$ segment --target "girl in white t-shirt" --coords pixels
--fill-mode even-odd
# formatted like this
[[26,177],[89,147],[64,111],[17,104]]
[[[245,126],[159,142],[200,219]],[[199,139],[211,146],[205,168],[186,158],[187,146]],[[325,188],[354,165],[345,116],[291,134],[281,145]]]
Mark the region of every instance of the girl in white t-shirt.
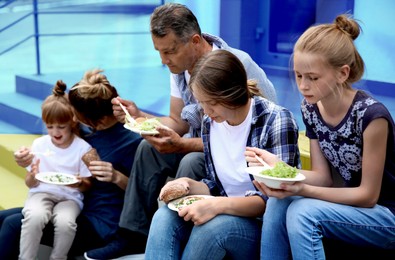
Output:
[[[58,81],[54,87],[51,95],[46,98],[42,105],[42,119],[46,126],[48,134],[34,140],[31,150],[35,157],[32,164],[28,166],[25,181],[30,190],[22,212],[24,216],[22,224],[19,259],[36,259],[43,229],[50,220],[54,226],[54,243],[50,259],[66,259],[77,229],[76,220],[83,206],[83,192],[90,187],[90,179],[91,173],[80,158],[93,147],[76,135],[78,131],[77,123],[73,120],[74,115],[66,93],[66,86],[62,81]],[[50,172],[65,173],[75,175],[78,182],[68,185],[51,184],[49,179],[37,179],[35,174],[52,173]]]

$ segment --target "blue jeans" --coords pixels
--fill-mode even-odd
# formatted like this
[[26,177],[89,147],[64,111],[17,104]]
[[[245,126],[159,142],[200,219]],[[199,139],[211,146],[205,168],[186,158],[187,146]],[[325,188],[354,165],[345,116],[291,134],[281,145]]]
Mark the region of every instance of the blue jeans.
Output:
[[202,225],[194,226],[192,222],[185,222],[183,218],[179,217],[177,212],[171,210],[166,206],[162,206],[155,214],[150,229],[145,255],[145,260],[156,259],[186,259],[191,260],[196,259],[201,260],[208,259],[212,260],[225,258],[238,259],[259,259],[259,245],[261,229],[261,221],[253,218],[247,218],[228,215],[219,215]]
[[395,217],[388,208],[378,205],[372,208],[362,208],[323,201],[315,199],[296,197],[290,197],[282,200],[271,197],[268,201],[264,217],[264,224],[262,229],[261,252],[261,259],[291,259],[291,250],[293,260],[304,259],[325,259],[325,254],[322,239],[323,237],[341,240],[348,243],[360,246],[372,246],[387,249],[395,249]]
[[149,230],[151,221],[154,214],[158,208],[158,197],[161,189],[165,184],[168,177],[189,177],[196,180],[200,180],[206,176],[204,160],[204,153],[198,152],[185,154],[179,153],[160,153],[149,143],[144,139],[138,147],[126,190],[125,193],[125,198],[119,224],[120,227],[132,231],[141,233],[147,235]]
[[19,245],[21,225],[21,221],[23,217],[21,212],[23,208],[11,208],[13,209],[0,210],[0,259],[17,259],[19,254]]

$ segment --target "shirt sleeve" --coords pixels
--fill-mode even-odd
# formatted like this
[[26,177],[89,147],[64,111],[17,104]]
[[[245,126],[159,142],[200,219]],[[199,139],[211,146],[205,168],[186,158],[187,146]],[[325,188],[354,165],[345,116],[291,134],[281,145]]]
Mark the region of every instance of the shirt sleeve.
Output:
[[175,80],[175,76],[174,74],[170,74],[170,92],[171,96],[178,98],[182,98],[180,91],[177,85]]
[[298,127],[296,122],[291,112],[285,109],[281,109],[276,115],[272,123],[271,129],[268,133],[269,137],[268,142],[266,146],[268,151],[279,156],[280,159],[286,163],[292,166],[300,167],[299,153],[298,144]]
[[313,129],[313,122],[314,118],[317,118],[317,115],[314,109],[313,105],[308,104],[306,101],[307,100],[303,100],[301,105],[301,109],[302,119],[304,123],[306,130],[306,136],[310,139],[318,139],[317,135],[316,134]]
[[277,97],[275,89],[271,81],[268,79],[266,74],[262,68],[258,66],[258,64],[251,58],[249,54],[243,51],[237,49],[231,48],[234,53],[240,60],[243,64],[247,74],[247,78],[253,80],[255,80],[262,91],[265,97],[266,98],[271,101],[275,103],[277,103]]

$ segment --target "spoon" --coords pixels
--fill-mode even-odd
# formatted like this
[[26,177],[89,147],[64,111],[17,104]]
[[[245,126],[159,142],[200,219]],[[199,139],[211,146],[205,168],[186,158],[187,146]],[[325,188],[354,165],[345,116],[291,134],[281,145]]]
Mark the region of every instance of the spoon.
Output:
[[255,157],[260,163],[266,167],[271,168],[273,168],[271,166],[267,164],[264,160],[257,155],[255,155]]
[[48,149],[44,152],[29,152],[29,154],[36,155],[41,155],[49,157],[50,156],[54,155],[56,153],[53,151]]

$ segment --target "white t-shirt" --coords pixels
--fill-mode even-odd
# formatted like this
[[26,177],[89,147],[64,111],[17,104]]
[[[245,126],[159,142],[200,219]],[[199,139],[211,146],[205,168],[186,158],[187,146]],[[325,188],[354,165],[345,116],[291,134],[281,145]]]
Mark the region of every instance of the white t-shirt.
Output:
[[244,121],[240,125],[232,126],[225,121],[221,123],[212,122],[210,130],[210,144],[211,154],[216,172],[216,173],[228,196],[244,196],[247,190],[255,190],[250,178],[245,169],[247,166],[244,154],[246,147],[248,137],[251,128],[252,112],[252,107],[255,101],[251,98],[251,106],[248,114]]
[[[91,175],[90,171],[81,159],[83,155],[91,149],[91,145],[76,135],[73,141],[68,148],[59,148],[53,144],[49,135],[45,135],[34,140],[31,149],[34,152],[43,152],[50,151],[54,153],[49,156],[40,155],[40,154],[34,156],[40,159],[39,172],[59,172],[77,175],[78,172],[81,177],[90,177]],[[61,185],[54,185],[40,182],[38,186],[29,189],[29,193],[44,192],[53,194],[66,199],[70,199],[76,201],[82,209],[83,203],[83,195],[77,188],[73,188]],[[26,170],[30,170],[30,165]]]

